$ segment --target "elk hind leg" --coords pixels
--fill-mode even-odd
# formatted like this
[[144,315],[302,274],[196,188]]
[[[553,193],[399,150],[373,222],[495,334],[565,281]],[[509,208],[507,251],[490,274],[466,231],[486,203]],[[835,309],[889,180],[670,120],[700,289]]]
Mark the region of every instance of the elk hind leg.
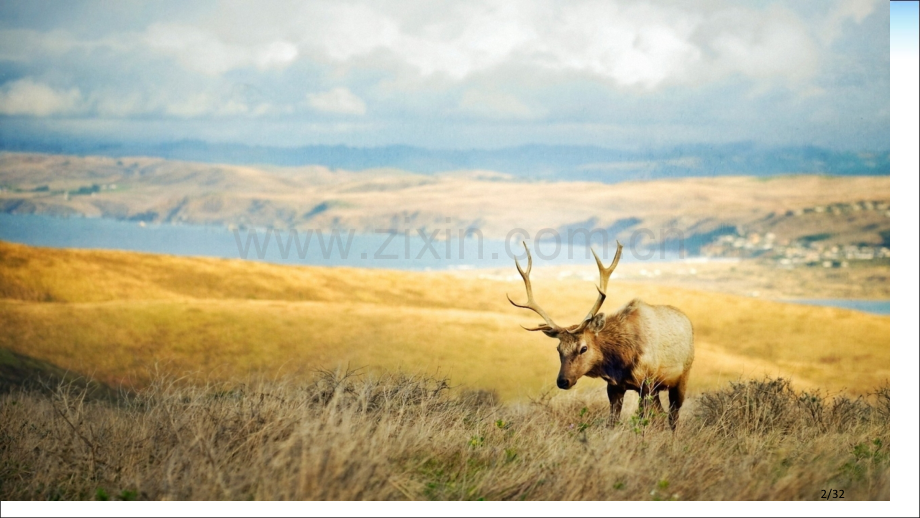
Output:
[[683,375],[676,386],[669,388],[669,423],[673,431],[676,428],[680,409],[684,401],[687,381],[687,376]]
[[652,399],[651,403],[654,410],[658,414],[662,415],[665,413],[660,397],[660,392],[655,390],[652,394]]

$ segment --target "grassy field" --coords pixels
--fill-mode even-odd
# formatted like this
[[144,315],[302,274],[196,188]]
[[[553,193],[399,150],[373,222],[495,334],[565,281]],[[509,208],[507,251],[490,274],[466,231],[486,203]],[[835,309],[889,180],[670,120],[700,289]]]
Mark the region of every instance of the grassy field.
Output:
[[442,380],[393,374],[376,377],[326,372],[307,378],[239,383],[229,390],[201,383],[184,384],[160,377],[138,394],[115,403],[92,400],[63,386],[49,397],[20,392],[0,396],[0,498],[7,500],[762,500],[819,500],[829,487],[848,500],[890,500],[890,394],[885,386],[866,398],[827,397],[794,391],[782,380],[751,381],[700,394],[684,409],[680,426],[672,433],[661,416],[641,417],[627,404],[627,418],[616,424],[607,423],[607,405],[600,394],[561,393],[524,404],[497,404],[487,394],[453,390]]
[[[656,261],[636,261],[618,265],[615,275],[618,283],[637,283],[676,287],[775,300],[804,299],[860,299],[881,300],[890,298],[890,266],[886,264],[873,264],[869,261],[854,262],[847,268],[825,268],[821,266],[808,266],[784,267],[770,260],[745,259],[741,260]],[[596,266],[587,262],[583,264],[546,267],[543,274],[560,279],[573,278],[594,280],[598,274]],[[485,278],[516,281],[517,272],[506,268],[482,268],[454,272],[464,278]]]
[[[91,376],[114,387],[145,388],[159,373],[180,376],[192,372],[215,379],[239,380],[255,374],[306,376],[318,369],[350,365],[372,372],[396,371],[445,376],[459,389],[495,391],[503,401],[522,401],[554,389],[558,360],[553,339],[521,330],[518,324],[533,324],[536,316],[508,305],[505,292],[517,297],[524,291],[520,280],[463,278],[443,273],[284,266],[234,260],[189,258],[123,252],[45,249],[0,242],[0,348]],[[689,394],[725,386],[727,382],[767,375],[788,377],[800,389],[819,387],[832,392],[865,393],[884,383],[889,375],[890,318],[837,309],[784,304],[753,298],[645,283],[613,281],[605,308],[610,312],[636,296],[650,303],[671,304],[687,312],[695,327],[696,353]],[[596,294],[591,281],[559,278],[536,269],[533,275],[537,297],[558,322],[574,323],[581,318]],[[601,383],[584,381],[575,390],[602,393]]]
[[[796,305],[648,282],[613,280],[607,308],[612,310],[634,297],[681,307],[694,322],[697,353],[679,427],[671,433],[664,416],[637,416],[637,395],[629,393],[621,421],[609,423],[607,398],[600,382],[583,382],[570,392],[553,387],[558,365],[554,341],[517,325],[534,323],[533,315],[509,306],[504,293],[520,296],[523,289],[510,267],[508,277],[340,268],[295,267],[253,262],[106,251],[47,249],[0,242],[0,499],[22,500],[817,500],[826,488],[842,490],[850,501],[890,499],[889,318],[836,309]],[[538,298],[559,322],[576,322],[595,298],[592,282],[546,269],[532,274]]]

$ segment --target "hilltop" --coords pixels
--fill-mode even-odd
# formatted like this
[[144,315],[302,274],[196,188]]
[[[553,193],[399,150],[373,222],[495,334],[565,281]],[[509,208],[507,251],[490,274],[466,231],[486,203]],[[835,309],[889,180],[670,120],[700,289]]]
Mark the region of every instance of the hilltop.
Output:
[[736,175],[769,176],[791,172],[842,175],[890,175],[890,155],[889,151],[859,152],[834,150],[813,146],[766,146],[748,142],[716,144],[691,144],[645,149],[614,149],[606,147],[579,145],[543,145],[537,144],[491,149],[435,149],[404,145],[357,147],[341,145],[314,145],[295,147],[258,146],[235,143],[214,143],[189,139],[171,142],[109,143],[69,139],[55,143],[46,134],[41,141],[28,140],[0,134],[0,151],[83,155],[99,155],[118,158],[147,156],[173,160],[242,165],[258,164],[288,167],[318,165],[334,169],[355,170],[393,168],[426,174],[452,170],[497,170],[524,179],[595,181],[609,183],[640,179],[660,179],[703,176],[732,176]]
[[[142,386],[153,378],[155,368],[177,374],[192,371],[219,379],[233,379],[252,374],[308,373],[317,369],[348,365],[376,369],[400,369],[448,376],[458,387],[497,391],[503,398],[520,399],[551,388],[559,365],[553,341],[540,334],[522,331],[518,324],[532,324],[535,316],[509,306],[504,294],[519,295],[524,290],[519,280],[468,278],[442,273],[285,266],[244,261],[107,251],[44,249],[0,242],[0,348],[95,377],[113,386]],[[695,326],[697,352],[690,393],[724,385],[727,381],[771,375],[791,377],[795,385],[861,393],[871,391],[889,377],[890,318],[839,309],[796,305],[656,284],[616,281],[604,309],[612,311],[636,296],[650,303],[676,305],[689,315]],[[593,281],[574,278],[561,279],[535,268],[533,278],[542,303],[558,322],[576,322],[594,298]],[[586,380],[577,387],[598,390],[598,384]]]

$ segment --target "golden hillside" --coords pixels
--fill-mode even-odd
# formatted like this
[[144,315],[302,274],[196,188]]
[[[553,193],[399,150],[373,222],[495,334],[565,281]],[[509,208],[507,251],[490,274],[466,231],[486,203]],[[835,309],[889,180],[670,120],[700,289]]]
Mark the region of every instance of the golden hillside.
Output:
[[[144,385],[154,367],[178,374],[194,371],[227,380],[253,373],[303,373],[320,368],[349,365],[445,374],[457,385],[472,389],[493,389],[509,400],[535,395],[554,386],[558,363],[554,340],[520,329],[519,324],[534,324],[535,315],[508,305],[504,293],[520,296],[524,289],[519,281],[464,278],[447,273],[285,266],[237,260],[180,257],[122,252],[55,249],[0,243],[0,347],[116,384]],[[796,384],[864,394],[889,378],[890,318],[831,308],[810,307],[638,282],[614,281],[605,309],[609,312],[636,296],[650,303],[677,305],[689,315],[695,326],[697,354],[691,377],[690,393],[742,378],[779,375],[791,377]],[[590,281],[550,279],[536,268],[533,275],[537,297],[557,321],[575,323],[592,303],[595,291]],[[580,388],[599,386],[597,381],[579,383]]]

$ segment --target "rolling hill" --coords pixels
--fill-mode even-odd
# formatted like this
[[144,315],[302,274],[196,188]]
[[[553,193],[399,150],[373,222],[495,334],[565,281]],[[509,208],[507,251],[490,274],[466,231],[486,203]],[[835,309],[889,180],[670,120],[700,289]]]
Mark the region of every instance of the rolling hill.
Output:
[[622,182],[613,185],[586,181],[527,181],[494,171],[467,170],[421,175],[393,169],[335,170],[320,166],[286,167],[218,165],[138,157],[117,158],[0,153],[0,212],[22,214],[82,215],[144,222],[177,223],[308,229],[344,228],[371,235],[378,229],[422,229],[429,234],[435,230],[479,228],[486,238],[503,239],[514,228],[524,228],[533,235],[541,229],[556,229],[564,238],[569,231],[601,229],[627,243],[654,244],[665,239],[667,231],[678,231],[691,254],[720,235],[750,232],[775,234],[777,245],[799,241],[888,246],[890,231],[890,178],[886,176],[846,176],[793,175],[773,177],[704,177]]
[[[299,373],[342,366],[447,374],[460,388],[494,390],[509,401],[535,395],[552,388],[558,366],[555,342],[538,333],[523,332],[517,324],[532,324],[535,316],[509,306],[504,294],[519,295],[523,290],[520,281],[464,278],[445,273],[284,266],[243,261],[106,251],[47,249],[0,242],[0,348],[86,374],[114,386],[144,386],[159,372],[195,373],[224,381],[254,374]],[[798,386],[868,393],[889,377],[890,318],[838,309],[795,305],[711,292],[617,280],[605,306],[609,312],[636,296],[650,303],[672,304],[687,312],[695,326],[697,353],[690,384],[691,393],[722,385],[728,381],[766,375],[791,377]],[[575,322],[595,297],[591,281],[557,279],[534,270],[536,295],[557,321]],[[585,380],[576,388],[599,387],[597,380]]]

